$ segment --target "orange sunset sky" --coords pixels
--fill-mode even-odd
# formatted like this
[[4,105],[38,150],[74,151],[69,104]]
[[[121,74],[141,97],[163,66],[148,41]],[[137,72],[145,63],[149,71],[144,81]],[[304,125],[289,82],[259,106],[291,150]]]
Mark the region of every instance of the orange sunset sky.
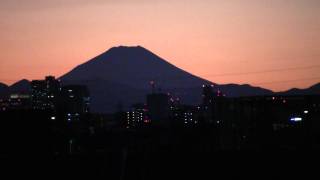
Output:
[[141,45],[173,64],[187,71],[217,83],[246,83],[271,89],[276,91],[285,90],[293,87],[304,88],[320,81],[320,0],[314,0],[46,0],[0,0],[0,81],[9,85],[23,78],[30,79],[40,79],[49,74],[59,77],[77,65],[82,63],[114,46],[125,45],[130,46]]

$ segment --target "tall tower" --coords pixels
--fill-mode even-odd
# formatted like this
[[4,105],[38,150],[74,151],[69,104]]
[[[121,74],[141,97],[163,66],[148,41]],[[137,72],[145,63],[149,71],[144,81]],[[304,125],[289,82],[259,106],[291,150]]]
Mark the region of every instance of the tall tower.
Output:
[[169,116],[169,109],[170,111],[169,102],[169,97],[167,94],[163,93],[153,93],[155,94],[151,94],[147,95],[147,105],[149,109],[149,114],[152,122],[153,121],[155,123],[161,123],[167,120]]
[[59,94],[61,86],[60,85],[60,81],[56,80],[54,76],[48,76],[43,80],[34,80],[31,82],[32,96],[32,107],[35,109],[47,110],[50,109],[52,110],[56,108],[57,101],[57,97]]
[[209,106],[213,104],[214,96],[213,85],[203,85],[202,96],[202,104],[205,106]]

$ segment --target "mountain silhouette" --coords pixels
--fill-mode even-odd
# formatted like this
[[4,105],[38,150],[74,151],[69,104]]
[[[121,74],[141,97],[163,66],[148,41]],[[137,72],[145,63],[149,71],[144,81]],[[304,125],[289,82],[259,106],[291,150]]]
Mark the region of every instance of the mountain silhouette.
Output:
[[2,83],[0,83],[0,90],[3,89],[8,88],[8,86],[6,84]]
[[8,91],[8,87],[9,88],[6,84],[2,83],[0,83],[0,98],[2,98],[6,96]]
[[[127,109],[133,104],[141,102],[145,102],[145,95],[152,92],[150,81],[155,82],[157,92],[169,93],[175,97],[179,97],[184,104],[199,104],[201,101],[202,84],[213,84],[216,90],[220,90],[229,97],[249,96],[270,95],[274,94],[283,95],[295,95],[320,94],[320,83],[312,86],[306,89],[300,89],[294,88],[287,91],[275,93],[267,89],[256,87],[246,84],[241,85],[235,84],[217,84],[191,74],[173,65],[146,49],[140,46],[132,47],[121,46],[114,47],[86,62],[76,67],[72,70],[61,77],[63,85],[74,84],[80,84],[88,86],[91,96],[91,108],[93,112],[101,112],[103,113],[114,112],[122,108]],[[20,92],[30,92],[30,82],[24,79],[10,86],[0,83],[0,97],[6,96],[11,93]]]
[[23,79],[19,81],[10,86],[9,89],[10,93],[30,93],[31,91],[31,86],[29,81],[25,79]]
[[304,89],[293,88],[287,91],[281,92],[280,92],[277,94],[284,95],[311,95],[320,94],[320,83],[319,83],[317,84],[316,84],[308,88]]
[[149,81],[155,81],[158,86],[162,88],[187,88],[196,86],[204,83],[209,83],[209,81],[204,80],[178,68],[159,57],[151,52],[140,46],[134,47],[129,47],[121,46],[119,47],[115,47],[110,49],[104,53],[77,67],[62,77],[60,78],[64,81],[85,80],[104,80],[121,84],[140,89],[145,89],[149,88]]
[[0,97],[3,98],[8,98],[10,94],[17,93],[24,93],[28,94],[31,93],[31,88],[29,80],[23,79],[11,85],[12,86],[7,86],[6,84],[0,83]]
[[140,46],[132,47],[121,46],[114,47],[81,65],[78,66],[60,78],[64,84],[83,84],[88,86],[91,94],[91,107],[94,112],[113,112],[119,107],[123,107],[127,108],[132,104],[139,102],[145,102],[145,98],[146,94],[151,92],[150,81],[154,81],[157,89],[162,92],[171,94],[181,99],[182,103],[191,104],[198,104],[201,100],[201,86],[204,84],[212,84],[223,91],[229,96],[238,96],[263,95],[272,94],[273,92],[269,90],[248,85],[239,85],[233,84],[219,85],[191,74],[173,65],[146,49]]

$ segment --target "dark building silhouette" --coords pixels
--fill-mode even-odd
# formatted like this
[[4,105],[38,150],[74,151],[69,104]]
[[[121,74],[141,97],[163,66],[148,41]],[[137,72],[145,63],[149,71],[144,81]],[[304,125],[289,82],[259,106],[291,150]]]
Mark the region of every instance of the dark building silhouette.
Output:
[[8,99],[9,104],[9,108],[12,109],[30,109],[31,107],[31,96],[29,94],[15,93],[16,94],[11,94],[9,100]]
[[214,98],[214,92],[213,87],[215,86],[211,85],[203,85],[202,92],[202,104],[205,106],[209,106],[213,104]]
[[[201,172],[197,172],[195,177],[199,179],[199,174],[204,172],[201,165],[203,159],[212,164],[205,171],[215,175],[220,172],[224,176],[231,171],[239,173],[248,172],[263,168],[269,172],[269,164],[275,166],[284,155],[294,161],[299,154],[306,155],[300,151],[293,154],[282,150],[298,150],[302,149],[317,153],[320,148],[320,96],[262,96],[231,98],[223,96],[222,92],[216,91],[210,86],[204,86],[203,91],[203,102],[197,106],[184,105],[179,100],[175,101],[169,94],[154,93],[147,96],[147,104],[136,104],[127,112],[119,112],[115,114],[100,114],[88,113],[89,93],[85,86],[71,85],[60,88],[58,95],[58,102],[54,115],[51,110],[33,109],[10,109],[6,111],[0,111],[1,127],[0,135],[2,146],[0,152],[2,158],[12,162],[12,157],[29,157],[33,161],[37,157],[47,163],[37,163],[49,171],[44,174],[53,173],[60,177],[66,174],[72,177],[89,177],[98,176],[107,179],[163,179],[172,176],[172,172],[178,174],[177,179],[188,175],[187,171],[195,172],[195,168],[201,168]],[[261,155],[273,152],[277,155],[271,157],[270,163],[262,167]],[[241,152],[256,153],[255,161],[251,163],[247,155]],[[149,125],[151,119],[156,124],[167,124],[170,128],[158,126]],[[9,102],[0,100],[1,107],[9,107]],[[22,94],[11,97],[16,100],[23,98]],[[251,167],[246,166],[242,168],[241,164],[248,161]],[[169,172],[167,176],[159,178],[164,172]],[[200,160],[196,163],[189,163],[194,159]],[[177,167],[182,167],[183,171],[177,171]],[[33,172],[33,167],[26,171]],[[230,168],[232,163],[237,163]],[[13,172],[18,171],[14,167]],[[282,170],[280,165],[277,169]],[[212,160],[208,159],[212,155]]]
[[134,105],[133,105],[131,110],[126,112],[126,128],[143,127],[146,125],[151,123],[151,120],[149,119],[149,115],[147,106],[144,104],[136,104]]
[[33,80],[31,83],[32,103],[33,110],[34,109],[44,110],[49,109],[54,110],[56,106],[58,98],[59,93],[61,89],[61,86],[59,80],[56,80],[55,77],[51,76],[47,76],[44,80]]
[[200,117],[200,108],[198,108],[199,106],[178,105],[177,105],[170,107],[170,118],[173,124],[174,123],[175,125],[184,126],[194,126],[199,124],[201,120]]
[[153,93],[155,94],[151,94],[147,95],[147,104],[149,111],[150,118],[152,122],[153,123],[158,124],[165,123],[164,121],[168,120],[170,107],[169,104],[169,97],[167,94],[163,93]]
[[214,99],[215,95],[213,87],[215,86],[211,85],[203,85],[202,88],[202,103],[200,107],[201,107],[202,114],[204,121],[206,121],[208,123],[213,123],[213,111]]
[[64,116],[68,121],[77,120],[79,119],[81,115],[88,113],[89,113],[90,97],[89,92],[86,86],[78,85],[69,85],[67,86],[62,87],[60,95],[59,111],[64,113],[63,114]]
[[4,111],[8,110],[9,106],[9,101],[6,99],[0,99],[0,111]]
[[[31,83],[31,105],[33,110],[47,111],[49,115],[48,119],[59,124],[59,128],[66,126],[66,122],[75,120],[79,120],[84,118],[85,114],[88,114],[89,112],[90,99],[89,92],[86,86],[79,85],[75,85],[61,86],[60,80],[54,79],[56,78],[52,76],[48,76],[43,80],[33,80]],[[21,101],[21,98],[20,98],[15,101]]]

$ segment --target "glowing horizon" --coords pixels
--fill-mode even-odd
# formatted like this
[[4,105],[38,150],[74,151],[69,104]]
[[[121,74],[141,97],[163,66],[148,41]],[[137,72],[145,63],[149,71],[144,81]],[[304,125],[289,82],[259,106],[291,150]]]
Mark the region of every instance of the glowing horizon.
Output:
[[49,74],[58,77],[112,47],[121,45],[128,46],[141,45],[174,65],[195,75],[219,84],[235,83],[240,84],[249,84],[277,91],[287,90],[294,87],[299,88],[306,88],[320,81],[320,38],[319,34],[320,26],[320,2],[316,0],[301,1],[297,0],[269,1],[237,0],[225,1],[203,0],[199,1],[191,0],[182,2],[177,0],[169,1],[124,0],[120,1],[110,0],[95,0],[91,1],[79,0],[53,0],[49,1],[31,0],[22,2],[17,0],[2,0],[0,4],[0,29],[1,50],[0,59],[0,81],[10,85],[22,79],[40,79]]

